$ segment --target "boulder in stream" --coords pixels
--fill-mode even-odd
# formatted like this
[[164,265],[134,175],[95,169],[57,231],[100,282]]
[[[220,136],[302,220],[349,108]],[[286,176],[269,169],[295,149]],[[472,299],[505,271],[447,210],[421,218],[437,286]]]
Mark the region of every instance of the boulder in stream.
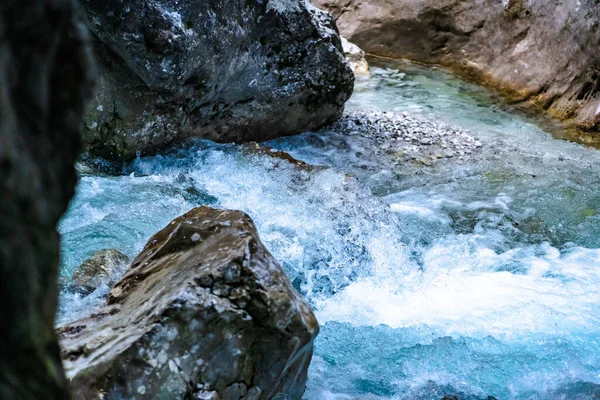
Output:
[[92,292],[99,286],[103,284],[107,284],[111,286],[115,283],[112,279],[118,275],[118,271],[122,271],[126,266],[130,259],[124,254],[115,249],[105,249],[96,252],[83,262],[74,272],[71,281],[71,289],[83,295],[86,295]]
[[208,0],[179,1],[175,0],[80,0],[81,5],[96,39],[95,48],[99,65],[99,82],[95,99],[87,113],[84,126],[84,140],[90,153],[109,159],[130,159],[192,136],[223,142],[262,141],[319,127],[338,118],[353,89],[354,76],[344,57],[340,38],[332,17],[301,0],[228,1]]
[[228,211],[199,207],[176,219],[151,238],[120,281],[114,286],[105,304],[88,317],[58,327],[64,363],[74,396],[83,399],[115,398],[124,399],[272,399],[277,398],[300,399],[304,390],[314,340],[318,332],[318,324],[308,304],[293,288],[280,266],[263,245],[249,216],[239,211]]

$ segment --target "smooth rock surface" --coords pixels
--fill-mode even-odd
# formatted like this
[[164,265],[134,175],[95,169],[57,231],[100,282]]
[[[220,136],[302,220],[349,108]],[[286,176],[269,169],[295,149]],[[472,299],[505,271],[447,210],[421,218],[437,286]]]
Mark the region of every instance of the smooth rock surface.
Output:
[[58,327],[65,365],[75,397],[89,399],[109,398],[170,399],[176,398],[219,399],[301,399],[305,386],[307,370],[312,354],[313,341],[318,332],[318,324],[308,305],[293,288],[280,266],[261,243],[252,220],[242,212],[199,207],[176,219],[150,239],[124,276],[112,290],[106,304],[89,317]]
[[546,0],[347,0],[312,0],[319,6],[330,11],[335,17],[341,34],[370,54],[444,65],[461,74],[499,90],[514,101],[528,101],[546,110],[551,114],[576,126],[595,131],[599,130],[600,113],[599,74],[600,54],[597,50],[600,46],[600,8],[595,0],[568,0],[550,3]]
[[124,254],[115,249],[106,249],[95,252],[78,267],[73,274],[71,282],[71,289],[83,295],[86,295],[92,292],[98,287],[103,284],[111,286],[114,284],[113,277],[117,276],[118,272],[124,270],[130,259]]
[[97,39],[96,50],[100,66],[100,77],[95,101],[88,110],[84,125],[84,140],[91,153],[109,159],[131,159],[139,152],[144,154],[191,136],[197,136],[220,142],[260,141],[316,128],[334,120],[341,114],[345,102],[352,93],[354,77],[343,55],[340,39],[332,17],[301,0],[230,1],[122,0],[80,0],[90,27]]
[[8,0],[0,2],[0,310],[3,319],[0,329],[0,399],[70,399],[59,355],[59,349],[53,327],[56,309],[59,242],[56,226],[74,192],[76,177],[74,163],[80,149],[79,128],[85,100],[90,91],[91,79],[88,73],[90,61],[84,27],[76,18],[71,1]]

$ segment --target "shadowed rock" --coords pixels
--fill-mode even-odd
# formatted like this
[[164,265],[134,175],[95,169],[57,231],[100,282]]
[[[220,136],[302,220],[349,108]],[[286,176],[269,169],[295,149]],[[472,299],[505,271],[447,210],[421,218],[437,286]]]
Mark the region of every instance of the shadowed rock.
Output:
[[284,398],[300,399],[304,390],[313,341],[318,332],[318,324],[308,305],[293,288],[281,268],[260,241],[252,220],[243,212],[217,210],[206,207],[199,207],[176,219],[150,239],[122,279],[114,286],[106,303],[94,315],[59,327],[64,361],[73,392],[77,398],[96,399],[103,395],[113,398],[262,399]]
[[110,159],[132,159],[138,151],[144,154],[192,135],[220,142],[260,141],[313,129],[335,120],[340,114],[353,89],[353,74],[343,56],[341,43],[333,20],[330,16],[300,0],[229,1],[125,0],[81,0],[91,29],[97,38],[96,49],[100,65],[100,78],[95,101],[87,113],[84,130],[84,139],[91,153]]
[[59,242],[56,226],[74,192],[76,177],[74,163],[80,149],[79,131],[85,98],[90,92],[89,59],[83,26],[76,21],[71,1],[29,0],[3,0],[0,4],[0,312],[2,319],[0,331],[0,399],[69,399],[53,325],[56,309]]

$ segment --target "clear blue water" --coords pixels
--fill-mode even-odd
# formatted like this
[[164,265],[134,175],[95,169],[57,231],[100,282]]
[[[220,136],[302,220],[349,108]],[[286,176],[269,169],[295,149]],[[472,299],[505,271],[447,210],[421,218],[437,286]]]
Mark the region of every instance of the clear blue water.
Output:
[[[373,76],[359,81],[347,109],[420,113],[466,129],[485,145],[472,159],[446,161],[430,166],[393,164],[393,154],[378,154],[376,142],[330,132],[308,133],[267,143],[309,163],[329,167],[307,172],[265,156],[249,154],[238,146],[197,141],[156,156],[137,159],[117,177],[83,173],[74,199],[59,228],[63,236],[63,278],[67,281],[74,268],[96,249],[116,248],[134,257],[153,233],[194,206],[203,204],[244,210],[254,218],[264,242],[284,267],[296,287],[312,303],[322,327],[310,372],[305,399],[438,399],[451,393],[462,399],[600,399],[600,152],[553,138],[531,121],[496,104],[486,91],[439,71],[401,64],[373,68]],[[100,288],[88,298],[62,292],[59,320],[68,320],[89,311],[108,288]]]

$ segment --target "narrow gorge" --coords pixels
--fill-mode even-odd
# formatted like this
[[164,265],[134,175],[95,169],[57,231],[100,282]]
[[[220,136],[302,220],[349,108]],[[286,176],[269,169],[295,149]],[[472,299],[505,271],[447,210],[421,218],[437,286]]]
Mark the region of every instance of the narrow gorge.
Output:
[[[596,147],[599,99],[596,79],[599,9],[593,0],[560,2],[481,0],[314,0],[207,1],[143,0],[82,0],[77,3],[28,2],[0,4],[0,141],[0,167],[3,198],[0,279],[7,322],[0,351],[0,399],[55,399],[498,400],[595,399],[600,398],[600,153]],[[30,40],[48,36],[48,43],[35,48]]]

